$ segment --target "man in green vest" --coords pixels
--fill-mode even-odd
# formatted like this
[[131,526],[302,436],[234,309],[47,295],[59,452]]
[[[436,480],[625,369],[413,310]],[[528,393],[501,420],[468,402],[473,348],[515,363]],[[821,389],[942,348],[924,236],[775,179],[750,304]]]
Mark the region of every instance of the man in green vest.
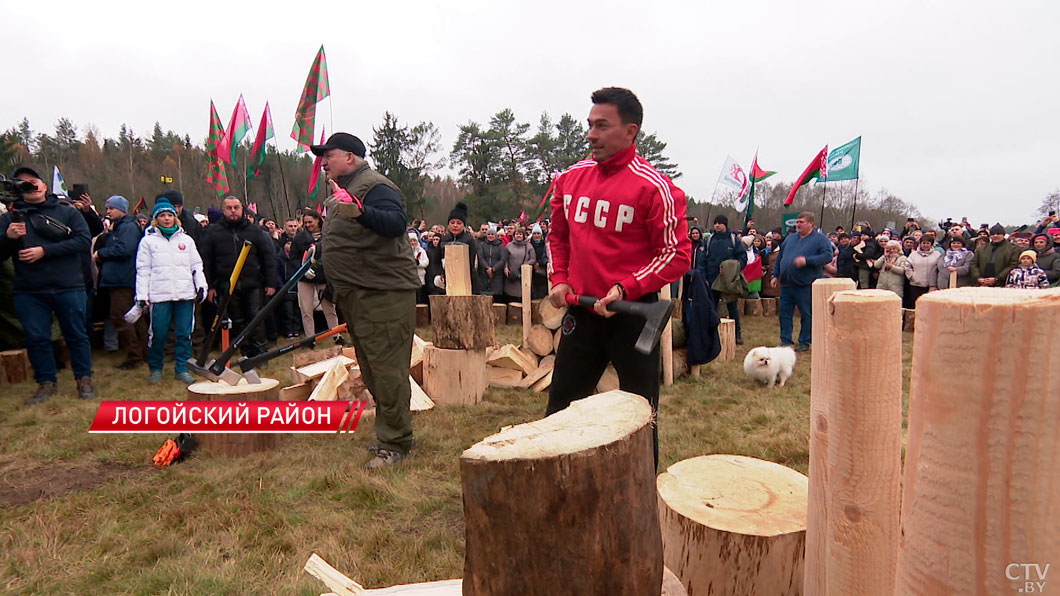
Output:
[[312,153],[322,157],[321,164],[329,179],[332,194],[325,202],[327,216],[323,228],[323,262],[337,304],[346,319],[363,379],[376,402],[375,427],[378,443],[370,448],[377,454],[366,465],[368,470],[386,468],[411,457],[414,440],[411,420],[409,372],[415,321],[416,291],[420,285],[414,257],[406,236],[406,216],[403,198],[398,188],[387,178],[371,169],[365,159],[366,147],[360,139],[347,133],[335,133],[324,144],[311,147]]

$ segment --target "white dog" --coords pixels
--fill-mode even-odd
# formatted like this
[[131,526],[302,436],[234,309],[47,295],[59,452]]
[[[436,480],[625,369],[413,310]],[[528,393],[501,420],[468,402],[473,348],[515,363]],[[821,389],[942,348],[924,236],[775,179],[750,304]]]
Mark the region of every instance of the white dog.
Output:
[[756,347],[748,352],[744,361],[744,370],[749,377],[770,387],[777,383],[782,388],[792,374],[796,359],[796,355],[792,347]]

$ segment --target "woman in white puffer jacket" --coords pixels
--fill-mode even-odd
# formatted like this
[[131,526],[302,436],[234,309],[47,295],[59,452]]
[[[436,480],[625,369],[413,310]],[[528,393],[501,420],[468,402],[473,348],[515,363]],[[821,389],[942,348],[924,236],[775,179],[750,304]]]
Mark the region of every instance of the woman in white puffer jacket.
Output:
[[188,373],[186,361],[192,356],[191,335],[194,323],[194,302],[203,300],[208,290],[201,259],[194,241],[180,226],[174,207],[167,200],[160,198],[155,205],[152,221],[139,245],[136,262],[136,298],[140,306],[150,306],[151,325],[148,340],[148,361],[150,372],[150,383],[155,384],[161,381],[166,339],[171,324],[175,324],[175,371],[177,379],[189,384],[196,380]]

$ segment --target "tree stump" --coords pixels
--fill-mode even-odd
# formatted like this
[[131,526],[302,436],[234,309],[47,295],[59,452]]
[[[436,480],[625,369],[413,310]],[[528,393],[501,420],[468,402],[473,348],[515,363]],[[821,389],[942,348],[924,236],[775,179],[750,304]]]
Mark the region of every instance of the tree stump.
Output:
[[507,305],[502,303],[494,303],[491,308],[492,308],[494,323],[495,327],[506,324]]
[[0,384],[9,383],[13,384],[26,381],[29,377],[30,364],[29,363],[27,350],[23,349],[17,349],[0,352]]
[[[204,401],[258,401],[279,400],[280,392],[280,384],[278,380],[269,378],[262,378],[260,384],[251,384],[241,379],[238,385],[233,386],[220,382],[203,381],[194,383],[187,387],[188,399]],[[277,446],[277,435],[270,433],[197,433],[195,437],[200,448],[205,452],[234,457],[242,456],[257,452],[272,450]]]
[[745,310],[742,312],[747,316],[762,316],[762,306],[761,299],[747,299],[745,302]]
[[554,340],[553,332],[542,324],[532,325],[527,339],[526,346],[531,351],[539,356],[546,356],[552,352]]
[[[978,596],[1024,593],[1054,593],[1060,584],[1060,445],[1056,424],[1060,417],[1060,388],[1053,374],[1060,368],[1060,291],[993,288],[963,288],[925,294],[918,301],[909,405],[908,434],[904,473],[901,524],[895,595],[956,594]],[[1044,589],[1027,590],[1027,581],[1048,581]]]
[[416,327],[425,327],[430,324],[430,319],[429,306],[425,304],[416,304]]
[[747,298],[738,298],[737,301],[737,312],[741,314],[746,314],[746,308]]
[[718,328],[721,347],[721,351],[717,360],[724,362],[735,360],[736,355],[736,345],[735,320],[727,318],[722,318]]
[[660,595],[663,577],[661,539],[654,483],[651,406],[641,396],[615,391],[575,401],[569,407],[541,420],[509,427],[466,450],[460,459],[465,519],[466,547],[463,593],[470,596],[498,594],[528,596],[557,594]]
[[522,320],[522,302],[511,302],[507,304],[507,324],[512,324],[514,325],[521,324]]
[[777,316],[777,298],[761,298],[762,315],[768,317]]
[[467,296],[449,296],[435,295],[430,297],[431,303],[431,322],[434,333],[433,344],[437,347],[447,349],[482,349],[496,344],[491,297],[479,295]]
[[486,354],[484,349],[458,350],[438,348],[432,345],[424,347],[423,362],[423,389],[437,405],[474,405],[479,403],[488,383],[486,367]]
[[557,308],[553,306],[550,300],[545,299],[540,301],[538,309],[541,324],[545,325],[548,329],[554,330],[559,329],[567,310],[566,308]]
[[902,331],[906,331],[910,332],[914,331],[915,325],[915,316],[916,312],[915,309],[906,309],[902,308],[902,318],[901,326]]
[[677,576],[690,594],[761,595],[802,595],[803,551],[805,542],[807,478],[798,472],[774,463],[737,455],[707,455],[677,462],[657,478],[660,524],[662,530],[664,562]]

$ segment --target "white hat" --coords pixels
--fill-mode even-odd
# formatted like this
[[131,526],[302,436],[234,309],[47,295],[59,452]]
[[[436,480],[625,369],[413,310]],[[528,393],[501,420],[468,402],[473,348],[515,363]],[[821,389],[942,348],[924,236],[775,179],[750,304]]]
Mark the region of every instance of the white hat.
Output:
[[541,226],[537,223],[536,223],[532,226],[531,230],[531,234],[536,233],[540,234],[543,233]]

